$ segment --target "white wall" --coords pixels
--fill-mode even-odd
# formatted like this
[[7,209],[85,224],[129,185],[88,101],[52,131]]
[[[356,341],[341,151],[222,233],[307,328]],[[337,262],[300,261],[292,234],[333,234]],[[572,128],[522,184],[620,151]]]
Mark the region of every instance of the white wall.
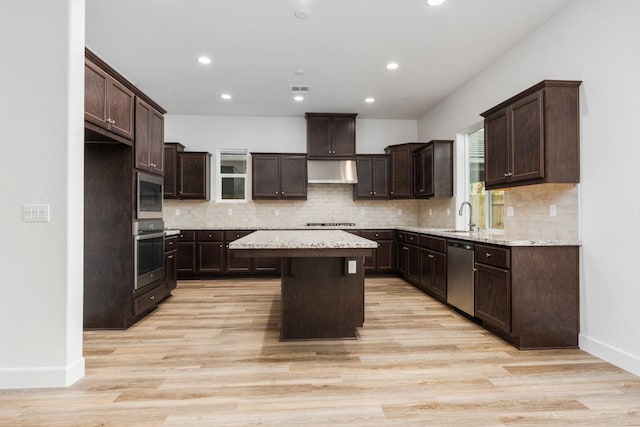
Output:
[[[0,388],[59,387],[71,384],[84,374],[84,360],[82,356],[82,310],[83,184],[84,0],[68,0],[52,2],[48,0],[3,0],[0,18],[0,49],[2,53],[0,109],[3,130],[0,175],[3,201],[0,205],[3,243],[0,255]],[[51,221],[43,223],[22,223],[22,205],[34,203],[50,204]]]
[[[306,122],[304,118],[272,117],[195,116],[173,115],[167,114],[165,118],[165,140],[169,142],[180,142],[190,151],[208,151],[214,154],[216,149],[227,148],[243,148],[257,152],[306,152]],[[417,120],[390,120],[356,119],[356,153],[383,153],[386,145],[415,141],[417,136]]]
[[640,105],[639,55],[640,29],[636,22],[640,12],[640,3],[636,0],[618,0],[605,2],[594,0],[576,0],[419,120],[418,133],[420,139],[449,137],[481,119],[478,114],[543,79],[583,79],[581,90],[581,176],[580,192],[581,276],[580,302],[581,320],[580,348],[640,376],[640,291],[636,271],[640,230],[637,224],[640,214],[640,200],[637,189],[640,148],[636,134]]

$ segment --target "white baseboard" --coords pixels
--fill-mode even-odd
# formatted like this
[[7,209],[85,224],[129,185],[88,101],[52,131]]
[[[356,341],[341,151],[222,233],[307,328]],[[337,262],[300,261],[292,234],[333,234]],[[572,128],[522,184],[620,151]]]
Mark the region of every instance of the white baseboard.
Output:
[[0,368],[0,389],[16,389],[39,388],[53,388],[68,387],[84,376],[85,366],[85,359],[82,357],[71,365],[60,367],[36,367],[14,368]]
[[632,354],[591,337],[581,334],[579,336],[579,348],[591,354],[625,370],[639,377],[640,377],[640,356]]

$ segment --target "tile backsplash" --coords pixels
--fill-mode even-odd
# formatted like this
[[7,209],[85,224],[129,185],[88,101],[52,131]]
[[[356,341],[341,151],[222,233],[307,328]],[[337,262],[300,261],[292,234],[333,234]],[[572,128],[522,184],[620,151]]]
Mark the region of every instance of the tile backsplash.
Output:
[[244,228],[272,227],[277,228],[294,228],[301,227],[310,222],[342,222],[355,223],[358,228],[380,227],[417,226],[418,204],[417,200],[381,200],[377,201],[353,200],[353,186],[341,184],[308,184],[308,200],[274,201],[250,201],[242,203],[223,203],[211,201],[164,200],[164,220],[167,228]]
[[[381,200],[377,201],[353,200],[353,186],[341,184],[309,184],[307,201],[250,201],[243,203],[217,203],[213,201],[198,201],[164,200],[164,219],[167,228],[299,228],[310,222],[340,222],[355,223],[357,228],[395,227],[402,226],[433,228],[454,228],[458,202],[455,198],[420,200]],[[514,217],[504,216],[505,231],[511,237],[530,239],[578,239],[578,184],[542,184],[511,188],[505,191],[505,207],[514,207]],[[556,205],[556,216],[549,216],[549,205]]]

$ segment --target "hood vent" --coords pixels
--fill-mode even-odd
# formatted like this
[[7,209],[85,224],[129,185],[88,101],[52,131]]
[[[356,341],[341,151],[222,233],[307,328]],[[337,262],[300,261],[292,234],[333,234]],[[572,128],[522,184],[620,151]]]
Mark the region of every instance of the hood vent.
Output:
[[307,164],[308,168],[308,183],[335,183],[354,184],[358,182],[357,179],[356,160],[308,160]]

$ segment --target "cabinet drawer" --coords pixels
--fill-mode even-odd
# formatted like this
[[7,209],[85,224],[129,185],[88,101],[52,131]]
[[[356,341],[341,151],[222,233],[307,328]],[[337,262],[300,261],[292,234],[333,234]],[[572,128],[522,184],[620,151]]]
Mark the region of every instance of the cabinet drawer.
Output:
[[477,244],[475,246],[475,261],[486,264],[504,268],[510,268],[510,249],[501,247]]
[[169,295],[168,289],[166,286],[165,280],[160,280],[157,285],[151,285],[152,289],[135,298],[133,302],[134,308],[134,316],[144,312],[157,305],[161,301],[165,299]]
[[168,236],[170,237],[165,237],[165,252],[168,252],[177,248],[177,244],[178,236]]
[[177,240],[180,241],[195,241],[195,232],[193,231],[183,231],[181,230],[179,234],[177,236]]
[[372,240],[393,240],[394,236],[394,232],[390,230],[368,230],[366,231],[362,231],[361,234],[362,237]]
[[447,253],[447,243],[445,238],[442,238],[424,235],[420,235],[420,245],[421,247],[429,249],[443,253]]
[[406,233],[406,242],[409,243],[417,245],[419,244],[419,235],[414,233]]
[[222,241],[223,239],[223,232],[221,231],[205,230],[201,231],[197,231],[198,242],[217,241]]
[[245,236],[252,233],[254,231],[249,230],[246,230],[242,231],[225,231],[224,234],[224,240],[228,242],[230,242]]

